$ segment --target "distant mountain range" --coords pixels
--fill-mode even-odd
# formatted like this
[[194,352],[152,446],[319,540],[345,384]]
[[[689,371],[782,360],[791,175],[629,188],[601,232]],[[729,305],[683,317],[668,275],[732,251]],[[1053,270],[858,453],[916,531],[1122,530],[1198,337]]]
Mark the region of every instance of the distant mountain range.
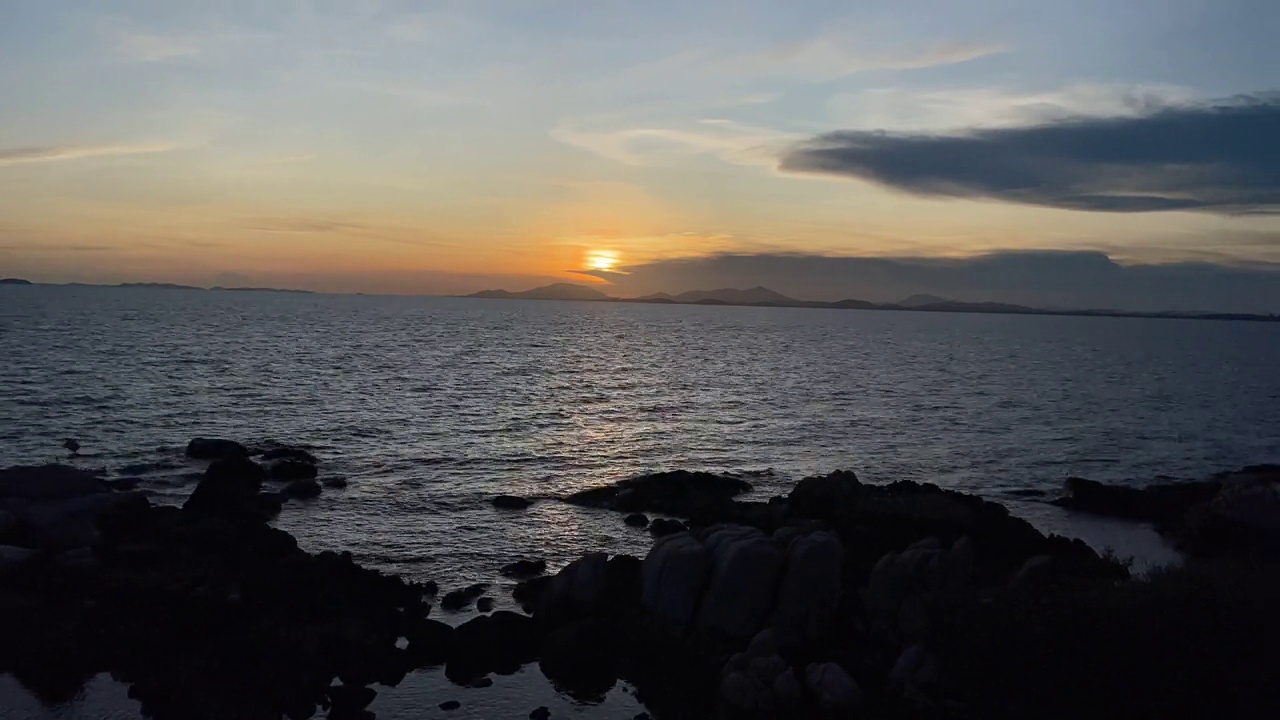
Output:
[[210,291],[263,292],[309,294],[313,291],[302,290],[252,287],[226,287],[216,286],[209,288],[169,283],[130,283],[108,284],[74,283],[35,283],[29,280],[18,278],[5,278],[0,280],[0,285],[67,287],[131,288],[132,289],[183,290]]
[[873,310],[915,312],[945,312],[1076,316],[1173,318],[1262,321],[1280,321],[1280,316],[1233,313],[1137,312],[1110,310],[1045,309],[996,302],[962,302],[927,294],[913,294],[897,303],[878,303],[856,299],[848,299],[832,302],[798,300],[761,286],[748,289],[695,290],[678,294],[658,293],[635,298],[615,298],[589,287],[567,283],[558,283],[520,292],[509,292],[505,290],[487,290],[467,295],[471,298],[559,300],[663,304],[726,305],[764,307],[782,307]]

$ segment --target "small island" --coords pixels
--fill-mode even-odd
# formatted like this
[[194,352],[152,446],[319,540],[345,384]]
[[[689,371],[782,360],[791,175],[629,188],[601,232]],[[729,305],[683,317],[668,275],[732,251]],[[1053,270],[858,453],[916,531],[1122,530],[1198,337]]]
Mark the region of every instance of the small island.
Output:
[[0,285],[34,285],[31,281],[19,278],[4,278],[0,280]]

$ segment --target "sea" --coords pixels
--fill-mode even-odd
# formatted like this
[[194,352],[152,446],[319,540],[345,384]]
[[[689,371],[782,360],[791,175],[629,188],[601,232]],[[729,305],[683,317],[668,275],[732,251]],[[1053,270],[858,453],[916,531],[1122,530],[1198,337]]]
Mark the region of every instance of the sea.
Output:
[[[590,550],[644,554],[651,539],[611,513],[568,506],[557,497],[646,472],[680,469],[738,473],[755,485],[758,499],[785,492],[801,477],[848,468],[865,482],[922,481],[989,497],[1048,532],[1071,535],[1133,559],[1139,568],[1177,561],[1150,529],[1064,513],[1048,503],[1069,475],[1132,485],[1168,478],[1197,478],[1255,463],[1280,461],[1280,324],[1233,321],[872,311],[36,285],[0,287],[0,466],[64,461],[119,477],[140,476],[154,503],[181,503],[202,466],[182,455],[190,437],[225,437],[252,445],[272,441],[309,447],[321,460],[321,479],[343,477],[348,486],[286,507],[277,523],[310,550],[349,550],[360,563],[450,588],[488,581],[499,607],[511,607],[510,584],[496,570],[516,558],[546,558],[553,569]],[[556,693],[534,666],[482,690],[453,688],[437,673],[423,673],[381,693],[373,708],[380,718],[523,716],[539,704],[567,717],[630,717],[642,709],[623,683],[600,705],[583,705]],[[0,677],[0,718],[137,717],[136,705],[106,676],[91,682],[79,703],[43,707],[9,679]],[[489,502],[498,493],[536,499],[528,512],[498,511]],[[435,706],[459,698],[464,709],[446,714]],[[82,445],[74,459],[61,446],[70,437]],[[456,624],[465,613],[432,615]]]

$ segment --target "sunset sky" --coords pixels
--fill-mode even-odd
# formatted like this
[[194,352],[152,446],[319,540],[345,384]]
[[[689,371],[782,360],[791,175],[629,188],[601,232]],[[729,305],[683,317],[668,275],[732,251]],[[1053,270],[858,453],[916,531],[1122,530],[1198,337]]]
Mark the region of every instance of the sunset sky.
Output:
[[[893,258],[939,262],[1003,251],[1099,251],[1118,264],[1209,263],[1267,271],[1280,260],[1280,51],[1275,50],[1280,4],[1271,0],[1116,0],[742,1],[368,0],[88,1],[4,0],[0,12],[0,274],[46,281],[156,281],[287,286],[339,291],[447,293],[571,280],[628,293],[687,289],[702,277],[659,273],[654,268],[712,266],[725,256]],[[797,285],[796,271],[762,264],[741,280]]]

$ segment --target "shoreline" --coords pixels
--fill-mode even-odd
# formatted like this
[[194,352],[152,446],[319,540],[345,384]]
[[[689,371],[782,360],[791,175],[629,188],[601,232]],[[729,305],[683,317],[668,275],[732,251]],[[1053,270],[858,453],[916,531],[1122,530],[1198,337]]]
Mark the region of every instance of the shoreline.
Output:
[[[864,486],[851,472],[804,478],[787,494],[760,503],[737,500],[751,485],[738,478],[680,471],[640,477],[560,498],[562,502],[625,514],[628,525],[650,527],[656,541],[643,558],[590,552],[549,577],[538,567],[511,568],[523,613],[485,610],[455,627],[430,619],[431,605],[472,607],[488,589],[437,588],[362,569],[339,553],[306,554],[288,534],[265,525],[282,504],[263,482],[307,483],[304,450],[278,447],[264,466],[224,441],[206,441],[195,454],[215,457],[183,509],[153,506],[129,490],[83,492],[98,480],[64,472],[59,483],[76,486],[75,502],[108,508],[93,519],[101,533],[85,551],[46,552],[33,567],[7,567],[6,616],[24,618],[0,665],[54,698],[103,670],[130,682],[152,717],[187,717],[210,700],[174,698],[165,642],[149,626],[168,622],[133,606],[154,607],[160,594],[171,613],[217,625],[218,635],[261,634],[267,618],[273,630],[219,650],[184,647],[202,670],[196,674],[212,687],[228,681],[221,664],[275,666],[271,687],[239,698],[247,705],[221,711],[307,716],[305,708],[337,703],[339,717],[360,717],[375,695],[360,688],[395,686],[418,667],[443,666],[446,678],[463,688],[536,664],[560,691],[580,699],[593,700],[625,680],[656,717],[691,717],[689,710],[729,717],[815,717],[856,707],[898,712],[940,711],[949,701],[984,710],[990,681],[967,677],[954,654],[992,652],[965,629],[982,626],[986,636],[1014,641],[1028,631],[1054,633],[1063,621],[1056,613],[1012,625],[1007,611],[1026,612],[1030,598],[1078,602],[1087,616],[1097,593],[1147,612],[1155,586],[1202,572],[1200,551],[1192,552],[1189,567],[1140,580],[1079,541],[1044,536],[994,502],[916,482]],[[1048,675],[1027,680],[1041,693],[1064,690],[1063,679]],[[495,501],[501,512],[524,513],[520,497]],[[0,498],[19,484],[11,471],[0,471]],[[1212,563],[1245,557],[1218,547]],[[1085,486],[1084,501],[1096,504],[1097,488]],[[1161,685],[1167,669],[1142,680]],[[111,643],[101,639],[107,621],[114,628]],[[98,609],[74,609],[89,596]],[[1270,488],[1277,480],[1269,475],[1254,485]],[[1138,650],[1116,641],[1112,653]],[[68,653],[86,666],[67,667]],[[1007,612],[991,616],[991,602]],[[337,587],[365,588],[353,595]]]

